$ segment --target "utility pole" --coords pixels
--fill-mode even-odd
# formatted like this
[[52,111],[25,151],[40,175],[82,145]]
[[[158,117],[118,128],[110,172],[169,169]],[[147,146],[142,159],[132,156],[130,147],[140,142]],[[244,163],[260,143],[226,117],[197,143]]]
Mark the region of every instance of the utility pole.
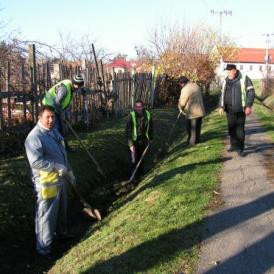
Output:
[[274,36],[274,33],[266,33],[261,35],[266,36],[266,41],[265,39],[266,45],[266,51],[265,58],[266,70],[268,73],[268,65],[270,61],[271,63],[271,56],[269,55],[269,51],[271,42],[271,38],[269,37]]
[[265,86],[266,84],[265,89],[269,90],[268,89],[268,85],[269,74],[270,71],[268,67],[269,63],[271,63],[271,55],[270,57],[269,52],[271,41],[271,36],[274,36],[274,33],[263,33],[265,34],[261,34],[266,37],[266,41],[265,39],[266,45],[265,61],[266,75],[266,81]]
[[210,13],[214,16],[215,14],[219,14],[220,18],[219,19],[219,23],[220,39],[222,43],[222,17],[223,15],[228,16],[232,16],[232,12],[231,10],[227,10],[219,11],[211,10]]

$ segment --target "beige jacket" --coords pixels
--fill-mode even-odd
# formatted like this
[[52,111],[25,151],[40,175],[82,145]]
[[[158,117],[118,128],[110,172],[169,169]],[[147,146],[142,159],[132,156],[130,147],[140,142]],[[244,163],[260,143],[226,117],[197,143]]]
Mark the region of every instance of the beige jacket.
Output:
[[202,93],[200,87],[195,83],[189,82],[182,88],[178,105],[179,109],[186,113],[186,118],[188,119],[192,119],[201,117],[205,116],[205,110],[202,95]]

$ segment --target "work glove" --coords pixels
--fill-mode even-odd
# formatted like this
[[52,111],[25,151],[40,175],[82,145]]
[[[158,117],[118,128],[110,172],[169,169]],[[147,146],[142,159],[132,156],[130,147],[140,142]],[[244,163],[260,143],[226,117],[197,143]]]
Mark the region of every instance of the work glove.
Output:
[[55,170],[57,170],[60,177],[66,176],[68,174],[68,170],[66,166],[62,164],[56,163],[55,166]]
[[135,153],[135,149],[134,145],[131,145],[130,147],[130,151],[133,153]]
[[69,170],[67,174],[67,176],[71,183],[75,186],[76,184],[76,178],[72,170]]
[[224,114],[224,108],[222,106],[221,109],[220,107],[218,111],[220,116],[223,116]]
[[134,163],[135,163],[136,159],[135,148],[132,144],[130,147],[131,158],[131,162]]

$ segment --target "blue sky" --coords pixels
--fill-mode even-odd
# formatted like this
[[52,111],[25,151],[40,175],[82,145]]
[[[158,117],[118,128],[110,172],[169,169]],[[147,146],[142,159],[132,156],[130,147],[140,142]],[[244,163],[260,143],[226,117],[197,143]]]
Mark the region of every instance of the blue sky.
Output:
[[[140,0],[136,1],[124,0],[53,0],[0,0],[1,12],[1,19],[9,22],[7,30],[19,29],[24,38],[30,40],[40,40],[52,44],[59,43],[58,33],[70,33],[78,37],[88,34],[91,38],[96,40],[95,46],[103,47],[112,52],[118,52],[127,54],[133,58],[135,51],[133,46],[146,44],[149,38],[149,31],[160,25],[172,25],[176,24],[189,25],[205,23],[219,30],[219,16],[210,14],[210,10],[232,10],[232,16],[224,16],[222,25],[223,33],[230,35],[233,40],[241,46],[250,47],[265,47],[265,39],[261,34],[266,33],[274,33],[274,0],[268,0],[194,0],[190,1],[180,0]],[[274,35],[272,41],[274,42]]]

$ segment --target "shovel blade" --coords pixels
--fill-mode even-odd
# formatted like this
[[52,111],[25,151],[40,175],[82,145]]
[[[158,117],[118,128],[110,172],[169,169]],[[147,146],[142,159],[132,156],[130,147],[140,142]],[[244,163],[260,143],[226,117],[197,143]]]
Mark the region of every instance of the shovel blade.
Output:
[[101,215],[98,209],[91,210],[93,209],[90,208],[84,207],[86,208],[83,208],[83,212],[86,216],[97,219],[99,221],[101,221],[102,220]]

